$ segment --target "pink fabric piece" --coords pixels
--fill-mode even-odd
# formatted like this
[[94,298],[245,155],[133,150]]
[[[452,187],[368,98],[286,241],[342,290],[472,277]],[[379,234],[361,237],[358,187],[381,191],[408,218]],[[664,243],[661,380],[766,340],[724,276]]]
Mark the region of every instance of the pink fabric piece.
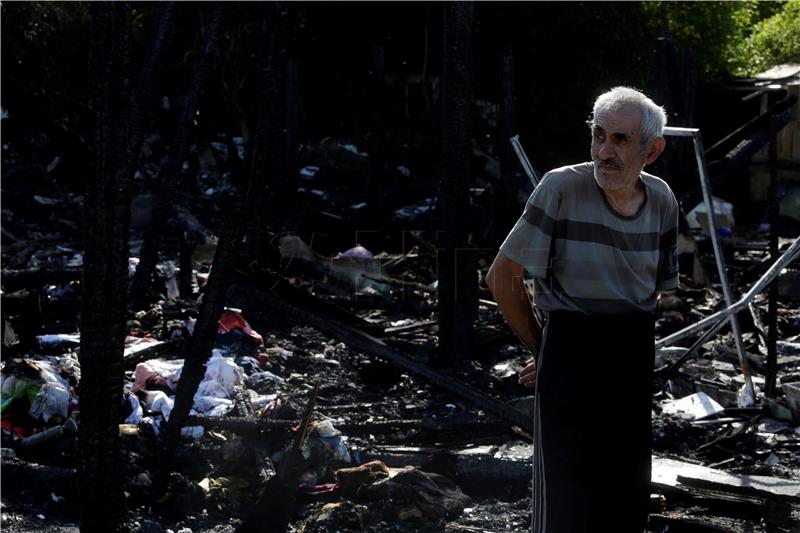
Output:
[[134,390],[145,390],[148,382],[154,382],[160,385],[166,385],[166,382],[159,376],[145,363],[138,363],[134,372]]
[[167,386],[171,390],[175,390],[180,376],[183,364],[183,360],[168,361],[153,359],[137,364],[134,373],[134,390],[147,390],[147,384],[155,384],[161,386]]

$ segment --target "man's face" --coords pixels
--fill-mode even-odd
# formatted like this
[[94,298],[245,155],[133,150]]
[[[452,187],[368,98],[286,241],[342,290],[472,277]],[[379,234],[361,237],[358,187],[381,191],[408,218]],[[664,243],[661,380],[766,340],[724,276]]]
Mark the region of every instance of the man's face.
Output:
[[641,142],[640,122],[641,114],[637,107],[627,106],[617,111],[601,112],[594,116],[594,124],[592,129],[591,155],[594,165],[594,175],[598,185],[607,191],[616,191],[634,187],[644,165],[650,162],[645,148]]

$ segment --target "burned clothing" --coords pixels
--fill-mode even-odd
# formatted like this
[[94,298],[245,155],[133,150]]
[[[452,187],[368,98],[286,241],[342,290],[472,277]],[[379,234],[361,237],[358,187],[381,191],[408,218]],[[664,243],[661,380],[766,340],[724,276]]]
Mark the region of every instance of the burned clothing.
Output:
[[547,173],[529,199],[524,212],[500,248],[501,253],[521,265],[533,276],[535,304],[543,311],[561,310],[609,314],[654,310],[656,303],[656,291],[676,289],[678,281],[677,244],[678,204],[668,185],[658,177],[642,172],[640,179],[645,188],[646,199],[639,211],[631,217],[622,216],[611,208],[605,195],[594,179],[592,162],[557,169]]
[[[577,312],[555,311],[549,313],[539,356],[534,421],[533,533],[586,533],[604,531],[623,533],[642,533],[647,523],[651,457],[651,410],[654,328],[653,313],[642,312],[613,315],[589,315]],[[620,417],[608,416],[608,409],[622,412]]]

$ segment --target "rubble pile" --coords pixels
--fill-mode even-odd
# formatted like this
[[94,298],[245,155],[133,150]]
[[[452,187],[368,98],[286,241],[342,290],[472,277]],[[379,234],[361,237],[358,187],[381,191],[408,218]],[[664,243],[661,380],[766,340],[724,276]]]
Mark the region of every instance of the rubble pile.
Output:
[[[197,146],[183,172],[202,186],[200,197],[184,196],[176,228],[198,227],[188,293],[180,288],[179,250],[168,242],[158,267],[160,299],[130,316],[124,356],[125,381],[118,429],[124,452],[125,492],[132,531],[235,531],[282,474],[298,441],[302,461],[290,490],[296,498],[290,519],[291,531],[522,531],[530,521],[531,422],[532,397],[515,382],[526,356],[483,287],[475,330],[475,357],[449,370],[429,368],[428,359],[437,348],[435,245],[426,230],[400,230],[405,220],[424,228],[435,203],[423,180],[393,207],[392,225],[368,237],[382,249],[356,242],[336,248],[343,236],[315,244],[305,227],[274,242],[282,270],[238,272],[218,323],[217,338],[163,493],[156,493],[158,461],[183,364],[181,344],[193,331],[214,245],[223,201],[232,189],[224,170],[230,147],[242,144],[221,137],[207,146]],[[651,531],[704,531],[714,527],[732,531],[792,531],[800,525],[800,319],[797,263],[781,272],[776,394],[750,407],[739,406],[744,379],[732,332],[723,326],[685,357],[696,336],[641,356],[656,358],[653,436],[654,448]],[[2,417],[3,525],[13,532],[36,526],[74,528],[80,494],[76,493],[76,435],[80,428],[78,303],[82,257],[77,237],[79,197],[60,193],[4,207],[3,304]],[[329,139],[307,147],[298,190],[308,200],[309,220],[335,220],[341,228],[359,225],[358,175],[366,172],[365,156],[355,142]],[[683,275],[678,292],[659,304],[656,327],[662,339],[725,309],[721,288],[714,283],[712,254],[699,234],[696,259],[708,269],[708,284]],[[735,232],[728,236],[732,286],[743,295],[772,264],[764,248],[755,245],[764,235]],[[739,313],[752,383],[762,392],[767,382],[766,294],[757,295],[747,313]],[[158,175],[158,139],[149,138],[141,176],[143,194],[134,206],[134,220],[146,217],[146,182]],[[613,438],[613,424],[625,424],[625,406],[605,405],[599,400],[586,407],[586,417],[603,416],[610,420],[610,435],[586,435],[586,439]],[[130,275],[136,271],[140,225],[133,224]],[[624,387],[625,367],[614,367],[613,383]],[[494,254],[490,250],[479,262],[484,275]],[[398,163],[396,173],[405,180],[414,172]],[[601,519],[612,531],[614,509]],[[300,419],[312,407],[307,434]],[[783,253],[795,240],[782,240]],[[208,213],[201,222],[191,213]]]

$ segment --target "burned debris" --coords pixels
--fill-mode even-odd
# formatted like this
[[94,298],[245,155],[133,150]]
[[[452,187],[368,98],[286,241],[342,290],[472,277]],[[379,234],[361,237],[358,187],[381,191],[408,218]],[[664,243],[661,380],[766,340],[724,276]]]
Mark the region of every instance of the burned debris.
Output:
[[[530,478],[530,419],[515,383],[522,354],[488,299],[480,300],[475,345],[481,355],[452,370],[431,368],[426,361],[436,346],[434,255],[415,240],[412,251],[374,254],[362,246],[327,256],[314,250],[297,235],[282,238],[283,271],[236,267],[215,325],[212,353],[203,370],[161,491],[157,482],[175,398],[201,309],[195,298],[208,289],[205,267],[190,272],[194,291],[170,297],[170,277],[182,275],[173,263],[161,279],[162,298],[132,315],[122,361],[126,377],[117,424],[124,460],[121,472],[128,507],[144,511],[140,531],[153,521],[200,530],[227,523],[230,530],[251,531],[253,522],[282,532],[288,523],[307,531],[327,531],[333,525],[355,531],[408,530],[512,530],[525,527],[529,511],[525,500]],[[733,284],[743,296],[728,308],[714,284],[699,289],[688,276],[673,300],[662,302],[657,325],[662,336],[655,350],[658,389],[655,400],[653,491],[653,524],[727,524],[762,523],[782,527],[795,522],[800,492],[797,461],[800,365],[796,295],[782,290],[777,320],[785,332],[779,339],[775,395],[752,407],[738,407],[737,394],[743,383],[732,333],[722,326],[728,313],[739,312],[753,382],[760,391],[766,386],[767,336],[762,323],[769,303],[764,288],[774,279],[786,286],[794,281],[798,239],[785,239],[777,262],[771,263],[763,246],[736,247],[731,264],[736,267]],[[26,504],[67,521],[76,498],[75,437],[81,418],[79,336],[75,328],[55,333],[76,309],[71,304],[80,274],[67,265],[75,258],[68,253],[49,258],[59,277],[9,278],[3,372],[4,480]],[[42,298],[40,331],[32,339],[16,333],[29,308],[14,303],[33,290]],[[595,409],[624,424],[624,406],[587,406],[587,417]],[[702,263],[714,262],[713,254],[697,253]],[[308,431],[303,431],[304,409],[308,414]]]
[[[511,46],[501,49],[501,106],[486,101],[479,121],[470,72],[472,7],[453,3],[440,14],[445,49],[441,78],[416,77],[442,106],[439,134],[396,132],[385,114],[393,94],[385,44],[375,43],[369,55],[368,133],[310,138],[298,136],[298,64],[286,35],[292,11],[278,2],[252,9],[253,23],[234,28],[226,4],[203,6],[197,44],[183,70],[189,85],[176,98],[157,82],[183,11],[170,2],[153,9],[151,42],[134,84],[128,56],[134,37],[129,4],[93,5],[94,180],[88,188],[69,182],[44,192],[23,138],[3,145],[2,343],[2,523],[12,531],[46,528],[148,531],[406,531],[524,531],[531,521],[533,397],[516,382],[526,356],[482,282],[506,227],[540,177],[514,128]],[[780,152],[776,138],[789,128],[797,135],[797,74],[767,91],[762,113],[700,153],[698,173],[709,190],[686,190],[680,289],[658,302],[654,356],[653,449],[649,531],[791,531],[800,526],[800,250],[796,176],[798,154]],[[764,224],[736,223],[740,206],[710,194],[765,170],[769,175]],[[614,427],[626,424],[626,407],[591,398],[585,404],[585,418],[607,420],[607,435],[587,433],[586,439],[614,439]],[[250,44],[259,69],[243,73],[233,57],[237,38]],[[204,122],[208,98],[224,100],[226,119]],[[475,140],[492,112],[498,140],[493,147]],[[625,387],[625,364],[616,362],[608,373],[615,386]],[[57,156],[44,165],[47,179],[66,170]],[[599,520],[613,528],[615,508]],[[414,106],[405,89],[404,116]],[[763,178],[753,177],[750,186],[765,189]],[[249,75],[256,87],[242,98]],[[221,98],[213,76],[225,79]]]

